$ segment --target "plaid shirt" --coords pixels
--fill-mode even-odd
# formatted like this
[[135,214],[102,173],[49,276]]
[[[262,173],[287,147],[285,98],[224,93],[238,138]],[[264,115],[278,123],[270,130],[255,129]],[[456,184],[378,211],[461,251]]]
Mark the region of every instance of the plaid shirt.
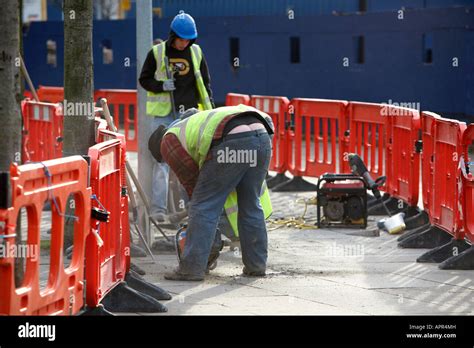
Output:
[[[172,133],[168,133],[163,138],[161,145],[161,153],[164,160],[166,161],[188,193],[189,197],[191,197],[199,175],[199,167],[198,165],[187,152],[181,144],[178,138]],[[218,140],[222,137],[225,126],[227,122],[238,114],[233,114],[224,118],[217,127],[212,140]],[[210,154],[209,152],[206,161],[211,158]]]

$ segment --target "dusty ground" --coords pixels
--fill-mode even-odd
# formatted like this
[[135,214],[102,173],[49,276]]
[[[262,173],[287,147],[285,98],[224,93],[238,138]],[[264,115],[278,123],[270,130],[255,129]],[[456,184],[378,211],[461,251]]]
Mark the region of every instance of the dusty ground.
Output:
[[[185,314],[210,315],[215,314],[237,314],[260,315],[266,314],[319,315],[404,315],[430,314],[438,315],[461,314],[465,315],[474,314],[474,271],[440,271],[436,264],[419,264],[414,261],[427,250],[401,249],[397,247],[397,237],[384,233],[377,237],[354,236],[355,231],[344,229],[300,229],[283,227],[269,231],[269,249],[268,274],[266,278],[255,279],[241,276],[242,264],[240,254],[225,248],[219,260],[218,267],[202,282],[184,282],[168,281],[163,278],[163,273],[176,267],[177,261],[175,253],[160,253],[156,255],[160,266],[152,263],[149,258],[135,258],[135,262],[147,271],[146,279],[170,292],[173,296],[173,300],[164,302],[169,310],[168,315]],[[271,193],[276,217],[299,216],[305,206],[294,202],[299,198],[310,198],[311,194]],[[309,206],[309,218],[315,217],[315,206]]]

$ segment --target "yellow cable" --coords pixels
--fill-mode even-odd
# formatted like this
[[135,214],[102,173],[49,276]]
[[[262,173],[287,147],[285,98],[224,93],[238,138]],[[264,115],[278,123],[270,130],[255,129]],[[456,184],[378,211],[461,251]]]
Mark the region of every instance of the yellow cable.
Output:
[[304,219],[306,214],[308,205],[317,205],[317,198],[316,196],[309,199],[300,199],[296,200],[296,203],[305,204],[304,211],[301,217],[291,217],[275,219],[269,219],[269,223],[277,226],[278,227],[268,228],[269,231],[284,227],[290,228],[305,229],[317,229],[317,226],[313,224],[306,224],[309,222],[317,219],[315,218]]

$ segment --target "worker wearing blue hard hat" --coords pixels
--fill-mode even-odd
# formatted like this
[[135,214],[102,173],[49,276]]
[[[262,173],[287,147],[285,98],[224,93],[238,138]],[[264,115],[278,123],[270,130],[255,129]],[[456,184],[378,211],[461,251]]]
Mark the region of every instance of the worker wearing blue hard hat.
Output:
[[[208,110],[214,108],[209,72],[206,60],[201,49],[195,42],[198,36],[195,20],[188,14],[181,11],[171,22],[169,35],[167,40],[153,46],[149,52],[143,65],[139,80],[140,84],[147,92],[146,114],[153,118],[153,131],[161,125],[167,126],[177,117],[186,110],[192,108],[198,108],[202,110]],[[167,164],[155,162],[153,168],[152,196],[151,213],[159,221],[165,221],[168,213],[167,203],[168,199],[169,168]],[[171,78],[167,74],[167,68],[170,70]],[[174,100],[174,111],[173,109],[172,96]],[[168,67],[166,65],[165,61],[169,62]]]

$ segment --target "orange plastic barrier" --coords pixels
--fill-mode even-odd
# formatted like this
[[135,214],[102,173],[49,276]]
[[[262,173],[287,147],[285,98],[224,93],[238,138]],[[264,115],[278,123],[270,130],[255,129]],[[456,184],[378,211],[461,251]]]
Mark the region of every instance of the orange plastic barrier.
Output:
[[114,118],[115,125],[119,130],[123,130],[126,138],[127,146],[127,151],[138,151],[138,119],[137,96],[137,90],[122,90],[114,89],[106,90],[95,90],[94,98],[96,101],[101,98],[106,98],[108,102],[111,113]]
[[122,239],[122,243],[123,257],[125,258],[126,270],[125,274],[129,272],[131,259],[130,253],[126,252],[131,243],[130,238],[129,208],[128,191],[126,165],[126,140],[124,135],[107,130],[99,130],[98,142],[102,142],[114,139],[119,139],[121,143],[121,169],[120,167],[121,175],[121,217]]
[[37,94],[40,101],[44,102],[55,103],[59,103],[63,102],[64,98],[64,89],[63,87],[59,87],[43,86],[40,85],[37,91]]
[[294,111],[294,130],[287,130],[288,142],[288,169],[296,177],[305,176],[317,177],[326,172],[340,172],[337,165],[339,158],[343,156],[344,145],[343,134],[338,133],[345,122],[345,113],[347,102],[335,100],[313,99],[296,98],[291,100],[289,107],[289,111]]
[[[28,224],[28,238],[25,244],[30,248],[35,248],[38,256],[40,249],[40,236],[41,214],[45,201],[54,199],[56,203],[51,205],[52,213],[50,257],[50,267],[46,289],[40,289],[40,258],[27,257],[25,274],[22,285],[17,288],[14,281],[15,265],[14,255],[0,256],[0,314],[9,315],[69,315],[78,313],[83,305],[84,280],[84,263],[85,245],[90,229],[90,189],[87,185],[88,164],[80,155],[37,163],[27,164],[20,166],[12,165],[10,172],[11,180],[12,204],[8,209],[0,210],[0,240],[8,251],[15,247],[15,238],[17,219],[22,207],[27,208]],[[70,265],[65,270],[63,249],[64,231],[64,214],[70,193],[75,195],[75,215],[73,256]]]
[[240,104],[249,105],[250,105],[251,100],[249,96],[248,95],[233,93],[228,93],[226,96],[225,106],[235,106]]
[[420,153],[416,146],[418,141],[421,140],[420,131],[420,116],[418,110],[384,105],[384,113],[388,119],[389,124],[387,137],[388,141],[387,146],[387,151],[385,160],[387,169],[387,192],[392,196],[403,200],[411,206],[417,206],[419,197],[420,179]]
[[[348,108],[349,112],[350,132],[350,136],[349,151],[359,154],[365,163],[370,173],[375,177],[381,176],[387,173],[385,162],[387,139],[388,118],[384,116],[382,111],[383,105],[379,104],[355,102],[350,102]],[[350,172],[349,166],[347,161],[343,161],[343,172]]]
[[460,218],[460,202],[462,201],[459,190],[459,164],[463,151],[462,145],[463,133],[466,128],[465,123],[449,119],[440,118],[435,120],[434,133],[434,145],[433,150],[434,154],[433,169],[434,171],[430,210],[430,217],[434,225],[450,233],[457,239],[463,239]]
[[[462,175],[463,209],[464,230],[468,239],[474,244],[474,176],[471,170],[471,172]],[[471,169],[474,168],[474,157],[471,153],[471,157],[469,157],[469,148],[471,145],[471,152],[474,143],[474,124],[470,124],[466,129],[463,135],[462,145],[465,165],[470,166]]]
[[62,157],[63,121],[62,109],[60,104],[55,104],[39,102],[26,99],[21,102],[23,122],[22,153],[22,162],[33,161],[42,161]]
[[421,120],[422,134],[422,138],[423,146],[421,160],[422,176],[423,180],[422,185],[422,190],[423,208],[430,217],[431,224],[431,215],[433,202],[434,164],[434,144],[436,121],[442,117],[434,113],[423,111]]
[[274,124],[275,132],[273,139],[273,152],[270,164],[269,169],[278,173],[284,173],[287,169],[287,152],[288,148],[287,143],[286,128],[288,117],[289,117],[288,112],[289,101],[286,97],[264,96],[259,96],[253,95],[251,98],[251,105],[260,110],[270,115]]
[[[86,278],[87,282],[86,301],[88,306],[96,307],[104,297],[108,293],[125,278],[129,265],[130,244],[128,224],[124,226],[122,222],[124,218],[123,214],[128,214],[128,208],[125,213],[123,205],[127,198],[123,172],[125,164],[125,148],[123,140],[113,139],[99,143],[89,149],[91,178],[90,179],[94,201],[93,206],[98,208],[107,210],[110,214],[108,222],[100,222],[92,219],[91,228],[92,232],[87,241],[86,256]],[[101,131],[101,137],[105,136],[105,131]],[[119,133],[115,137],[120,138]],[[100,239],[95,236],[99,235]]]

